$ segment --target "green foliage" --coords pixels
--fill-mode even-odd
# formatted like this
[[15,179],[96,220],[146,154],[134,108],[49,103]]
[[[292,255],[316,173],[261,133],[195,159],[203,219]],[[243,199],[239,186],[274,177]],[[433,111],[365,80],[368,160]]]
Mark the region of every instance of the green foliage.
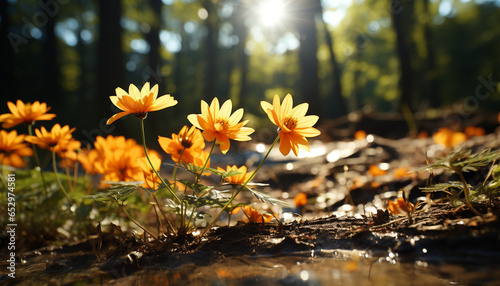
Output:
[[498,166],[491,170],[492,180],[486,184],[488,177],[482,183],[474,186],[466,182],[463,172],[477,172],[481,167],[485,167],[497,161],[500,157],[500,150],[492,151],[490,148],[475,154],[471,154],[471,150],[463,150],[451,153],[443,158],[438,159],[433,163],[418,169],[416,171],[439,169],[447,169],[459,175],[461,182],[449,182],[436,184],[422,188],[423,192],[443,192],[447,194],[452,204],[456,206],[462,204],[466,204],[474,213],[479,214],[470,203],[483,201],[483,198],[491,198],[498,195],[500,187],[500,170]]

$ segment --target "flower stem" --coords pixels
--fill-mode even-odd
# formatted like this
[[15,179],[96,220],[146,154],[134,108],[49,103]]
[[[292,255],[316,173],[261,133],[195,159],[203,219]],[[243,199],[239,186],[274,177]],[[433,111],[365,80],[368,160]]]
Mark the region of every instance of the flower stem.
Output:
[[[47,187],[43,172],[42,171],[39,158],[37,152],[36,145],[32,143],[31,143],[35,160],[36,163],[40,173],[43,185],[44,188],[43,188],[45,195],[47,198],[48,200],[48,194]],[[28,132],[30,136],[33,136],[32,126],[34,126],[31,124],[29,125],[28,126]]]
[[261,167],[265,161],[268,157],[271,151],[279,140],[279,136],[277,136],[266,154],[252,174],[241,186],[233,195],[230,199],[219,212],[212,220],[203,231],[200,235],[201,238],[211,227],[215,222],[232,202],[235,198],[246,186],[255,176],[257,172]]
[[145,136],[144,119],[140,119],[141,125],[141,127],[142,141],[145,154],[148,161],[151,167],[154,172],[165,186],[166,188],[170,193],[176,200],[179,204],[181,201],[175,193],[171,188],[170,186],[170,182],[166,183],[165,181],[159,174],[153,165],[150,159],[148,154],[146,145]]
[[119,204],[122,210],[129,219],[140,228],[156,240],[158,240],[158,239],[154,234],[149,231],[134,219],[124,207],[123,204]]
[[198,182],[206,168],[207,165],[213,152],[214,148],[216,144],[216,139],[214,139],[209,153],[205,162],[200,173],[196,176],[195,185],[195,187],[198,183]]
[[470,201],[469,194],[469,190],[468,185],[463,175],[463,173],[461,170],[457,170],[457,172],[459,175],[464,187],[464,192],[466,203],[466,205],[470,208],[473,213],[479,216],[483,215],[473,207]]
[[56,163],[56,155],[55,148],[52,152],[52,156],[54,175],[55,173],[56,180],[61,190],[62,190],[70,205],[72,205],[72,202],[61,182],[58,175]]

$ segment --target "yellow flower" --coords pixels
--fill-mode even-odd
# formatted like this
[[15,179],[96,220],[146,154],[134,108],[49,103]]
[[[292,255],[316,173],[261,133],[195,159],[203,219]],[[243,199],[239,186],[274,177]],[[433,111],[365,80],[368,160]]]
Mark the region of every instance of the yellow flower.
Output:
[[261,106],[268,116],[272,123],[279,127],[280,147],[280,152],[285,156],[289,154],[290,150],[297,156],[300,148],[309,152],[309,144],[306,137],[314,137],[320,135],[320,131],[312,127],[317,122],[319,117],[315,115],[304,116],[306,115],[308,108],[308,104],[306,103],[301,104],[293,108],[293,102],[291,94],[287,94],[281,106],[280,100],[278,95],[274,95],[273,104],[263,101],[261,101]]
[[60,152],[66,149],[68,145],[72,139],[71,133],[76,129],[74,128],[70,129],[68,125],[62,127],[58,124],[55,124],[49,133],[43,126],[39,129],[35,129],[36,136],[26,136],[26,141],[37,145],[43,149],[48,149],[51,151],[55,150],[56,152]]
[[138,118],[144,119],[147,115],[148,112],[157,111],[176,105],[178,101],[169,95],[164,95],[158,98],[157,99],[158,91],[158,85],[155,85],[151,90],[149,82],[146,82],[140,91],[134,84],[130,84],[128,93],[120,88],[116,88],[116,96],[110,96],[110,99],[114,105],[123,111],[112,116],[107,122],[108,125],[120,118],[132,113]]
[[38,100],[33,103],[28,103],[24,104],[21,100],[17,100],[16,104],[11,102],[7,102],[8,108],[12,112],[0,115],[0,122],[3,122],[2,127],[5,128],[10,128],[22,123],[29,125],[33,125],[35,121],[44,120],[49,120],[53,119],[57,115],[46,112],[50,110],[50,107],[47,107],[46,103],[40,103]]
[[[205,142],[200,130],[199,130],[194,126],[188,129],[189,127],[185,126],[180,130],[179,134],[172,134],[172,138],[170,138],[159,136],[158,141],[162,149],[168,154],[172,154],[172,159],[175,163],[179,163],[180,158],[182,162],[195,164],[196,157],[198,159],[201,153],[202,153],[205,146]],[[182,153],[182,158],[180,157]]]
[[0,130],[0,164],[14,167],[18,168],[23,167],[26,165],[25,161],[21,158],[24,156],[32,156],[33,152],[31,148],[25,143],[24,144],[25,135],[18,135],[16,130],[14,130],[8,133],[8,132],[4,130]]
[[[143,157],[138,159],[138,163],[140,168],[142,169],[144,178],[144,182],[143,187],[149,188],[155,190],[160,183],[160,179],[156,175],[148,161],[147,158]],[[156,152],[152,152],[149,157],[155,169],[159,172],[159,170],[161,166],[161,157]]]
[[408,206],[403,198],[399,198],[395,201],[389,201],[388,209],[391,213],[399,215],[407,215],[409,209],[411,213],[414,209],[414,205],[411,203],[410,202]]
[[232,166],[227,166],[225,170],[219,167],[217,167],[218,170],[223,171],[229,172],[231,170],[240,172],[241,174],[236,175],[225,178],[225,181],[231,184],[240,185],[241,185],[246,182],[249,177],[250,177],[252,173],[251,172],[247,173],[247,167],[245,166],[238,168],[234,165]]
[[232,100],[227,100],[219,109],[219,102],[217,98],[214,98],[209,107],[205,101],[201,100],[201,114],[192,114],[188,116],[188,120],[196,127],[203,130],[202,136],[208,141],[212,141],[216,139],[220,146],[221,151],[224,155],[229,150],[230,144],[229,139],[240,141],[247,141],[252,139],[248,135],[253,133],[254,129],[248,127],[244,127],[248,121],[239,122],[243,116],[243,109],[241,108],[237,110],[231,115],[232,107]]

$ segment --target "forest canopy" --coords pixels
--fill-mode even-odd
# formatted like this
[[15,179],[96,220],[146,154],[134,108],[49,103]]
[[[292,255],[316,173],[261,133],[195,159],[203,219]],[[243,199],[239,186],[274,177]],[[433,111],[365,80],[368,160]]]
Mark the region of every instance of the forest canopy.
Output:
[[[497,86],[500,81],[500,1],[408,0],[353,0],[150,0],[146,1],[120,0],[97,1],[93,0],[0,0],[0,50],[2,66],[0,77],[3,101],[45,101],[58,116],[58,121],[79,128],[74,137],[89,140],[112,130],[103,123],[114,111],[109,100],[116,87],[127,89],[130,83],[141,86],[146,82],[159,85],[159,94],[171,94],[180,104],[167,112],[150,116],[155,133],[166,134],[186,124],[187,120],[178,119],[198,110],[200,100],[210,101],[214,96],[223,101],[230,98],[236,106],[245,108],[245,115],[252,117],[264,117],[258,102],[292,93],[298,102],[310,102],[310,112],[323,119],[336,118],[367,107],[380,112],[399,112],[405,107],[415,112],[446,108],[499,111],[500,103]],[[117,127],[131,136],[138,136],[119,123]],[[1,104],[0,113],[8,112],[6,104]]]

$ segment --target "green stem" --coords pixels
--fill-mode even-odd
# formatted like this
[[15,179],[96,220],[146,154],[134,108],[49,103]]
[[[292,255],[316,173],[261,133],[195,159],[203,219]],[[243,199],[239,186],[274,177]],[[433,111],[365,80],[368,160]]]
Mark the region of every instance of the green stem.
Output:
[[170,182],[166,183],[165,181],[159,174],[153,165],[149,157],[147,150],[145,136],[144,119],[140,119],[141,125],[140,123],[141,127],[142,141],[145,154],[148,161],[151,167],[154,172],[159,178],[166,188],[170,193],[177,201],[179,204],[181,201],[175,193],[171,188],[170,186]]
[[473,207],[470,201],[469,194],[469,190],[468,185],[465,179],[461,170],[456,170],[456,171],[459,175],[464,187],[464,192],[466,203],[466,204],[471,210],[474,214],[481,216],[482,214]]
[[[36,145],[32,143],[31,143],[35,160],[36,163],[41,176],[42,181],[44,188],[45,195],[48,200],[48,194],[47,187],[43,172],[42,171],[39,158],[37,152]],[[33,136],[32,126],[34,126],[31,124],[29,125],[28,126],[28,134],[31,136]]]
[[154,234],[149,231],[134,219],[128,212],[124,207],[123,204],[119,204],[122,210],[131,221],[148,234],[156,240],[158,240],[158,239]]
[[54,175],[55,173],[56,180],[59,186],[63,192],[68,201],[71,206],[72,204],[72,202],[61,182],[58,175],[56,163],[56,155],[55,148],[52,152],[52,156]]
[[266,154],[252,174],[241,186],[233,195],[230,199],[224,206],[214,219],[210,222],[200,235],[201,238],[211,227],[215,222],[232,202],[235,198],[246,186],[254,177],[263,164],[278,141],[279,140],[279,136],[277,136]]
[[173,170],[173,174],[172,175],[174,183],[174,191],[177,191],[177,182],[176,177],[178,168],[179,167],[177,166],[181,164],[181,160],[184,152],[186,148],[184,147],[181,152],[179,159]]
[[198,183],[198,182],[202,175],[204,171],[205,170],[209,160],[213,152],[214,148],[216,144],[216,139],[214,139],[209,153],[205,162],[200,173],[196,176],[195,183],[195,187]]

